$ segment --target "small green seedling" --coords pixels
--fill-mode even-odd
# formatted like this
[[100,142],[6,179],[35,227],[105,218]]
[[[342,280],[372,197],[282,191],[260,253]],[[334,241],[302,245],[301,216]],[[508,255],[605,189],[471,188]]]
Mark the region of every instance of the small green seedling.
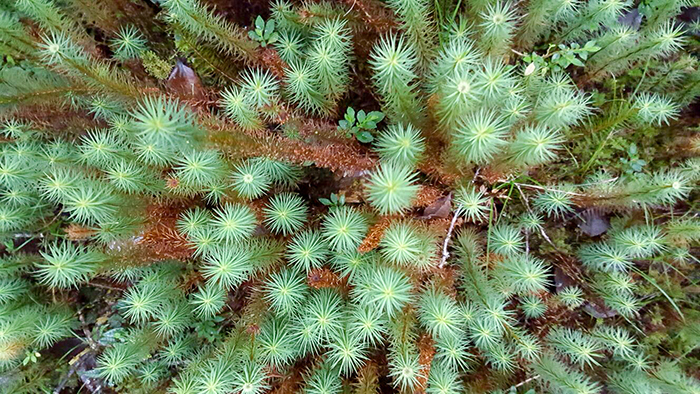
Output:
[[372,111],[366,114],[364,110],[361,110],[356,113],[352,107],[348,107],[344,116],[344,119],[340,120],[338,128],[340,130],[346,131],[346,136],[349,138],[353,136],[361,143],[369,143],[373,141],[374,137],[371,131],[377,129],[377,124],[384,119],[384,114],[379,111]]
[[640,173],[643,169],[647,162],[639,157],[639,154],[637,146],[635,143],[631,143],[627,151],[628,155],[628,158],[621,157],[620,161],[623,165],[625,173],[630,174]]
[[538,70],[543,75],[550,71],[562,71],[572,65],[579,67],[585,67],[584,63],[588,58],[589,54],[595,53],[602,48],[596,46],[595,41],[591,40],[582,47],[577,43],[573,43],[569,46],[561,44],[557,45],[551,44],[544,55],[540,55],[534,52],[523,57],[524,62],[529,63],[524,74],[529,75]]
[[332,192],[329,199],[325,198],[320,198],[319,200],[323,205],[331,207],[336,207],[341,206],[345,204],[345,196],[344,194],[340,195],[333,193]]
[[266,22],[261,16],[258,16],[255,21],[255,29],[248,32],[250,38],[254,40],[260,42],[261,47],[266,47],[266,46],[275,42],[278,40],[278,33],[274,31],[275,26],[275,22],[271,19]]

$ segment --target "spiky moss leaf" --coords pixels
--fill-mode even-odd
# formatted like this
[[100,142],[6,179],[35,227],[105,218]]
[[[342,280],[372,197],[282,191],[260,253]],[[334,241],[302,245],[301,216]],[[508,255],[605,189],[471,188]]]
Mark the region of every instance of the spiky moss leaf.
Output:
[[633,370],[629,371],[619,371],[610,374],[607,386],[616,394],[626,394],[624,393],[635,394],[650,393],[658,390],[648,375],[643,372]]
[[595,270],[608,272],[619,271],[625,271],[633,265],[631,257],[621,246],[607,243],[594,243],[580,248],[578,252],[579,257],[583,264],[588,267]]
[[623,252],[628,254],[631,258],[648,258],[657,254],[666,248],[666,240],[657,226],[651,225],[646,226],[637,226],[615,232],[612,238],[613,245],[621,248]]
[[84,65],[87,61],[87,58],[79,46],[74,43],[71,37],[64,32],[54,32],[43,36],[39,45],[39,54],[42,61],[53,66],[61,66],[68,62],[73,62]]
[[624,360],[632,357],[637,351],[637,346],[635,340],[630,333],[623,328],[606,325],[598,325],[591,333],[592,336],[602,342],[607,349],[612,349],[614,356]]
[[230,290],[236,287],[246,280],[253,269],[250,252],[239,245],[238,247],[215,247],[206,255],[204,264],[200,269],[204,277],[211,283],[222,287],[222,288]]
[[404,87],[411,81],[417,77],[414,71],[417,61],[416,55],[414,47],[406,43],[403,36],[390,35],[382,38],[380,42],[373,48],[373,52],[370,59],[370,64],[373,68],[375,72],[373,77],[381,92],[389,92],[397,86]]
[[263,368],[263,366],[253,362],[248,361],[243,364],[241,369],[234,374],[233,386],[236,392],[243,394],[260,394],[269,390],[270,386],[266,383],[268,377]]
[[204,199],[207,204],[212,205],[219,205],[229,196],[228,192],[229,188],[225,183],[221,182],[209,186],[203,189],[204,193]]
[[379,155],[382,161],[410,167],[415,165],[421,159],[425,149],[425,140],[421,135],[420,131],[411,124],[398,123],[398,124],[389,126],[379,134],[375,143],[375,150]]
[[149,141],[139,140],[134,143],[134,149],[138,159],[140,161],[147,165],[158,167],[165,167],[173,163],[175,155],[172,149],[165,148]]
[[306,51],[307,62],[313,65],[314,78],[319,82],[319,89],[330,102],[346,93],[349,80],[349,73],[348,64],[352,41],[351,31],[346,27],[347,21],[338,18],[325,20],[313,30],[314,38],[311,45]]
[[379,244],[382,256],[388,261],[394,263],[403,265],[417,263],[420,258],[426,256],[430,251],[431,245],[426,238],[426,235],[420,233],[419,229],[414,225],[408,222],[393,222],[385,231]]
[[630,2],[625,0],[600,0],[589,3],[574,17],[567,18],[567,25],[563,30],[561,34],[563,40],[573,40],[583,35],[588,32],[592,32],[598,30],[600,26],[608,26],[612,24],[621,17],[624,11],[630,7]]
[[608,307],[617,311],[621,315],[629,319],[634,318],[637,314],[642,305],[639,299],[632,294],[625,292],[610,291],[608,288],[606,291],[598,291]]
[[139,360],[138,353],[134,351],[133,347],[126,343],[120,343],[106,349],[98,358],[96,371],[99,376],[114,384],[120,383],[135,373]]
[[290,315],[298,312],[309,291],[309,287],[306,283],[305,278],[297,272],[289,269],[283,269],[282,271],[272,274],[264,285],[265,298],[274,312],[280,315]]
[[90,131],[85,135],[81,137],[81,143],[79,147],[79,161],[93,166],[102,167],[107,167],[117,162],[121,159],[127,157],[127,151],[124,149],[127,143],[122,137],[104,129],[96,129]]
[[503,224],[500,224],[493,227],[489,235],[489,247],[493,252],[509,256],[514,256],[522,252],[524,245],[524,238],[519,229],[515,226]]
[[153,318],[161,309],[168,300],[167,287],[163,283],[157,282],[152,283],[144,282],[131,287],[128,289],[120,302],[120,308],[124,316],[133,324],[142,325]]
[[0,203],[6,204],[12,207],[23,207],[40,206],[41,204],[39,197],[34,191],[27,187],[22,186],[16,188],[8,189],[0,193]]
[[253,162],[262,165],[271,181],[277,185],[288,187],[296,187],[296,184],[301,177],[302,173],[301,167],[286,162],[274,160],[264,157],[257,157],[249,159]]
[[684,218],[672,220],[665,224],[665,231],[669,239],[672,240],[675,245],[684,245],[687,243],[691,243],[700,241],[700,219],[694,218]]
[[280,56],[286,63],[290,63],[302,61],[305,44],[304,36],[299,31],[289,29],[291,30],[283,30],[279,32],[279,37],[278,41],[274,43],[274,45]]
[[351,312],[351,316],[348,328],[352,334],[359,337],[362,342],[368,345],[373,346],[380,345],[383,341],[383,337],[387,332],[387,327],[388,321],[380,310],[371,305],[364,303],[358,303],[353,305]]
[[[298,354],[305,356],[309,354],[318,354],[321,348],[323,339],[322,333],[317,330],[314,320],[301,316],[295,319],[294,335],[298,348]],[[306,307],[304,307],[301,312],[306,311]]]
[[352,31],[347,26],[347,20],[340,18],[328,18],[323,20],[313,29],[312,33],[314,40],[322,42],[341,51],[348,51],[352,49],[353,42],[352,39]]
[[642,204],[647,203],[652,204],[657,203],[670,205],[688,196],[692,189],[692,178],[688,176],[690,174],[672,169],[658,171],[654,173],[649,181],[643,178],[637,178],[635,181],[641,190],[645,190],[648,195],[637,195],[633,197],[639,199]]
[[348,277],[349,283],[354,283],[356,278],[361,275],[361,272],[375,261],[376,261],[376,254],[372,253],[361,253],[357,251],[352,251],[350,252],[344,252],[336,253],[332,256],[331,265],[334,270],[342,277]]
[[534,362],[540,359],[542,355],[543,346],[537,337],[527,332],[523,332],[518,329],[516,334],[519,338],[513,344],[513,349],[518,355],[520,357],[530,362]]
[[579,287],[575,286],[567,286],[558,292],[557,296],[562,303],[568,307],[573,309],[578,307],[584,303],[583,295],[583,291]]
[[291,332],[289,323],[282,319],[276,319],[272,318],[265,322],[262,326],[256,341],[259,341],[259,346],[261,351],[260,358],[263,363],[281,367],[288,365],[295,356],[296,352],[295,342]]
[[386,108],[384,111],[396,120],[407,120],[414,124],[420,124],[422,120],[419,101],[414,80],[418,78],[415,72],[418,61],[416,50],[414,46],[406,42],[403,36],[390,34],[382,37],[378,43],[374,46],[370,55],[369,63],[374,72],[372,78],[375,86],[382,96]]
[[513,66],[509,65],[498,59],[487,58],[481,65],[481,67],[477,69],[475,83],[475,87],[480,93],[482,98],[488,103],[495,104],[501,106],[504,100],[512,97],[517,89],[517,79],[516,79]]
[[528,117],[531,111],[531,107],[528,98],[516,91],[511,91],[506,98],[503,107],[502,112],[505,118],[506,122],[512,126]]
[[534,295],[527,295],[521,298],[520,307],[524,314],[526,318],[533,319],[538,318],[543,316],[547,309],[547,307],[540,298]]
[[138,194],[145,193],[151,190],[155,189],[156,177],[151,174],[142,166],[134,162],[121,160],[106,169],[106,174],[108,179],[115,188],[120,191],[129,194]]
[[366,345],[362,342],[362,336],[356,334],[346,327],[333,334],[329,341],[329,349],[327,353],[327,362],[334,368],[338,368],[341,374],[345,376],[349,376],[358,371],[368,358]]
[[481,93],[476,84],[476,75],[474,69],[462,66],[460,69],[446,75],[446,81],[441,83],[438,93],[439,100],[436,107],[436,115],[438,116],[441,127],[446,130],[451,130],[456,126],[457,122],[462,116],[478,106],[478,102],[481,97]]
[[13,206],[3,204],[0,208],[0,232],[4,233],[19,230],[30,224],[34,221],[34,213],[31,211],[22,207],[11,207]]
[[139,57],[142,51],[146,50],[146,40],[139,30],[132,25],[124,25],[126,26],[121,26],[115,38],[110,43],[115,53],[115,57],[118,59],[125,60]]
[[35,274],[41,283],[56,288],[64,288],[77,287],[77,285],[87,280],[95,271],[99,262],[103,260],[103,256],[99,253],[84,247],[77,246],[72,243],[63,241],[51,244],[47,246],[46,250],[41,252],[44,261],[36,263],[37,270]]
[[[438,53],[437,58],[431,63],[427,79],[427,89],[431,94],[439,91],[450,76],[460,76],[465,75],[467,71],[481,62],[479,51],[474,46],[472,41],[463,37],[454,37],[444,44]],[[455,84],[451,83],[452,87],[458,87],[459,83]],[[452,88],[447,90],[454,92]],[[459,82],[459,79],[454,80]]]
[[75,162],[77,160],[76,151],[74,145],[65,141],[60,139],[57,139],[48,143],[41,148],[40,158],[46,162],[52,170],[60,169],[62,165],[68,165]]
[[500,339],[501,335],[497,326],[494,326],[488,322],[483,318],[477,318],[474,323],[470,324],[468,333],[470,338],[480,350],[487,350],[496,345]]
[[279,86],[277,80],[269,71],[258,68],[254,69],[248,69],[242,74],[241,81],[241,91],[249,102],[253,104],[255,108],[260,108],[264,106],[270,105],[277,101]]
[[170,338],[186,330],[192,322],[192,309],[184,300],[168,301],[155,315],[155,320],[153,323],[154,332],[161,338]]
[[307,273],[312,269],[321,267],[328,257],[329,252],[326,244],[323,240],[320,234],[316,231],[311,230],[307,230],[294,236],[294,237],[287,246],[287,251],[286,256],[288,260],[297,271],[302,271]]
[[16,300],[22,295],[29,290],[30,284],[26,281],[22,279],[18,278],[10,277],[0,277],[0,305],[6,304],[12,301]]
[[573,207],[574,205],[571,192],[566,189],[570,188],[560,185],[558,189],[550,188],[539,194],[535,199],[532,206],[537,209],[541,213],[545,213],[548,217],[561,218],[574,211]]
[[428,387],[425,392],[428,394],[447,394],[463,392],[463,385],[459,378],[459,375],[456,370],[448,368],[443,368],[435,367],[430,369],[428,381]]
[[69,192],[76,189],[81,179],[77,172],[70,168],[59,167],[48,170],[43,177],[39,179],[39,188],[43,197],[44,197],[50,201],[56,203],[66,200],[68,198]]
[[457,206],[455,212],[459,215],[465,216],[467,220],[474,223],[478,223],[484,221],[491,209],[490,200],[481,190],[477,191],[473,186],[469,185],[470,186],[461,186],[455,191],[454,200]]
[[230,363],[219,359],[208,359],[205,363],[196,373],[195,383],[197,390],[196,392],[202,394],[224,394],[229,392],[233,386],[235,381],[235,370],[232,369]]
[[509,302],[501,294],[492,294],[483,301],[482,306],[478,313],[477,317],[482,319],[483,323],[490,327],[495,332],[501,334],[508,329],[512,329],[515,321],[515,312],[511,309],[507,308]]
[[77,186],[73,189],[67,189],[66,198],[63,202],[64,210],[70,214],[70,218],[82,224],[91,225],[105,223],[114,221],[114,216],[117,212],[119,199],[109,185],[102,183],[88,181]]
[[388,0],[387,3],[395,12],[398,20],[401,24],[401,29],[406,32],[408,38],[416,49],[418,59],[423,70],[433,58],[436,45],[435,44],[436,37],[435,24],[433,17],[434,11],[430,0]]
[[519,294],[538,293],[546,290],[550,283],[549,279],[551,268],[545,261],[531,256],[521,255],[514,255],[498,263],[497,268],[503,276],[503,280],[508,284],[508,288]]
[[27,163],[27,161],[3,151],[3,155],[0,158],[0,185],[9,188],[24,186],[32,182],[36,174],[31,163]]
[[504,120],[493,112],[481,109],[468,115],[461,120],[460,123],[452,137],[451,146],[452,151],[461,162],[482,165],[486,164],[493,160],[495,156],[501,153],[507,144],[506,139],[508,128]]
[[568,127],[577,125],[587,116],[591,113],[590,102],[591,100],[589,96],[574,90],[574,88],[568,85],[564,86],[558,86],[553,83],[543,90],[541,99],[534,108],[535,118],[543,125],[555,129]]
[[175,170],[174,175],[185,187],[199,189],[217,184],[223,178],[226,167],[218,151],[212,150],[191,150],[178,158],[173,168]]
[[479,41],[480,46],[483,52],[493,56],[501,56],[507,52],[514,32],[515,25],[518,20],[516,14],[516,10],[512,8],[512,4],[508,2],[500,2],[489,2],[484,10],[479,15],[482,21],[479,25],[479,29],[481,34]]
[[193,233],[204,229],[209,223],[212,218],[210,213],[208,210],[196,207],[182,213],[176,224],[177,230],[182,234],[187,236]]
[[34,325],[34,329],[35,331],[33,343],[40,349],[48,348],[61,339],[69,337],[72,335],[72,330],[75,325],[75,320],[69,315],[62,313],[49,312],[49,313],[42,315]]
[[410,391],[418,387],[420,380],[425,377],[419,362],[419,355],[408,351],[400,351],[390,354],[389,365],[389,375],[392,379],[393,386],[403,391]]
[[245,131],[251,131],[263,129],[263,123],[258,113],[253,106],[247,93],[243,89],[233,86],[225,89],[221,95],[221,105],[225,115],[231,119]]
[[199,39],[209,43],[224,52],[237,58],[250,62],[256,58],[257,43],[247,37],[243,29],[230,23],[210,10],[206,4],[202,4],[199,0],[165,0],[161,4],[167,12],[167,19],[172,23],[179,25],[186,31]]
[[196,292],[192,293],[190,303],[194,307],[192,312],[201,319],[209,319],[215,316],[224,306],[227,291],[222,287],[208,282],[205,286],[200,286]]
[[269,227],[272,232],[284,235],[290,234],[302,228],[307,218],[307,208],[300,196],[290,193],[284,193],[273,196],[265,207],[263,211],[266,217],[264,223]]
[[234,190],[242,197],[246,199],[255,199],[265,194],[270,186],[270,181],[264,168],[261,164],[247,160],[237,166],[232,176],[233,186]]
[[676,119],[680,112],[679,106],[669,98],[655,94],[645,93],[637,95],[632,106],[638,110],[637,117],[643,122],[652,125],[660,126],[664,124],[668,125],[670,121]]
[[502,342],[497,342],[485,351],[485,358],[488,364],[497,371],[502,371],[507,373],[511,373],[515,371],[517,364],[517,355],[512,351],[511,347],[506,345]]
[[214,211],[214,218],[212,221],[212,229],[217,240],[233,243],[247,239],[251,236],[257,224],[257,220],[252,210],[246,206],[238,204],[227,204]]
[[455,337],[462,335],[461,327],[463,324],[460,311],[455,301],[443,293],[435,289],[429,289],[422,294],[418,302],[419,318],[421,323],[434,338]]
[[9,139],[14,139],[16,140],[23,139],[30,136],[32,134],[30,124],[20,121],[16,119],[9,119],[4,121],[0,127],[0,134]]
[[339,371],[331,366],[329,363],[324,363],[320,368],[316,369],[309,375],[305,377],[305,383],[304,394],[339,394],[342,389],[342,380]]
[[144,387],[153,387],[168,374],[166,364],[159,360],[144,363],[138,368],[137,373],[140,381]]
[[218,239],[216,230],[210,226],[206,226],[191,232],[187,235],[191,246],[195,248],[193,254],[195,257],[206,256],[212,250],[223,243]]
[[563,393],[574,393],[597,394],[601,392],[601,388],[599,384],[593,381],[587,376],[575,369],[568,367],[556,359],[551,354],[547,354],[538,361],[533,366],[534,371],[540,375],[544,381],[548,382],[552,386]]
[[[182,364],[187,358],[191,356],[194,351],[195,342],[192,335],[184,334],[171,339],[167,345],[166,343],[159,352],[159,356],[164,363],[169,366],[176,366]],[[184,374],[179,376],[182,377]]]
[[584,333],[578,330],[562,327],[556,327],[547,334],[548,343],[556,349],[570,357],[573,363],[578,364],[582,366],[586,365],[590,366],[599,364],[597,360],[602,357],[602,347],[595,339]]
[[285,69],[285,93],[289,100],[297,105],[308,114],[313,115],[326,115],[330,109],[330,104],[323,95],[320,89],[320,83],[317,79],[311,64],[307,62],[294,62],[289,64],[289,67]]
[[556,151],[560,149],[565,140],[557,130],[550,129],[540,125],[534,126],[527,126],[516,134],[515,138],[508,147],[509,160],[516,165],[521,166],[531,166],[543,164],[551,161],[556,158]]
[[469,344],[467,337],[463,335],[452,336],[448,335],[437,338],[435,342],[435,356],[433,360],[436,370],[466,371],[469,367],[469,362],[474,357],[468,352]]
[[368,229],[368,225],[366,220],[362,214],[353,208],[347,206],[333,207],[324,218],[322,225],[322,230],[323,238],[328,242],[328,246],[333,250],[337,252],[350,252],[357,249],[364,237]]
[[385,314],[389,317],[396,315],[405,305],[413,300],[412,290],[412,286],[405,274],[393,268],[386,267],[382,267],[375,270],[369,271],[370,277],[365,279],[369,281],[369,285],[367,297]]
[[335,289],[325,288],[314,292],[310,296],[301,315],[303,319],[309,323],[311,329],[317,337],[324,340],[328,340],[342,329],[343,317],[342,307],[344,303]]
[[194,114],[177,100],[161,97],[146,97],[132,114],[135,120],[132,125],[138,138],[145,143],[167,151],[180,150],[185,150],[189,143],[197,133],[194,120]]
[[370,204],[381,214],[391,214],[402,213],[409,208],[418,191],[419,186],[413,183],[417,180],[417,173],[413,173],[411,167],[401,166],[391,163],[384,163],[371,175],[365,190]]

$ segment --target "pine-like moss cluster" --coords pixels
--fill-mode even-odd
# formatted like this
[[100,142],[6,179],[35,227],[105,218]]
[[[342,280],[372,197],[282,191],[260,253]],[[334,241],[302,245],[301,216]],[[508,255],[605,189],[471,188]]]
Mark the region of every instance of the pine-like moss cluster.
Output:
[[413,0],[293,1],[122,0],[8,0],[0,8],[0,393],[91,392],[202,394],[319,393],[427,393],[688,394],[700,392],[697,270],[700,227],[698,205],[700,64],[696,4],[686,0],[492,1]]

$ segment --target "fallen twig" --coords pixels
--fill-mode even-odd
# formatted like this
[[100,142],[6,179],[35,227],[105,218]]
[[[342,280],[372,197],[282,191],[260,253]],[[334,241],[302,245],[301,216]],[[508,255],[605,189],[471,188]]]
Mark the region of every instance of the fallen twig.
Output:
[[442,258],[438,266],[438,268],[442,269],[450,255],[448,251],[448,247],[451,236],[458,218],[458,210],[456,210],[451,221],[448,231],[443,244]]

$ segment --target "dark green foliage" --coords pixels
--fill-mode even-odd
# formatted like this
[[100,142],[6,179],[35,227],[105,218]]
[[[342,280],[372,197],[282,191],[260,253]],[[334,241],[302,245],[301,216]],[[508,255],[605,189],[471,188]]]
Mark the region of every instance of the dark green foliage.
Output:
[[107,391],[121,393],[223,394],[380,392],[471,393],[698,393],[698,350],[698,183],[700,176],[697,97],[700,93],[697,25],[684,14],[695,5],[683,0],[611,0],[451,1],[443,0],[269,1],[270,13],[258,8],[266,2],[185,0],[142,1],[14,0],[0,6],[0,392],[14,393]]

